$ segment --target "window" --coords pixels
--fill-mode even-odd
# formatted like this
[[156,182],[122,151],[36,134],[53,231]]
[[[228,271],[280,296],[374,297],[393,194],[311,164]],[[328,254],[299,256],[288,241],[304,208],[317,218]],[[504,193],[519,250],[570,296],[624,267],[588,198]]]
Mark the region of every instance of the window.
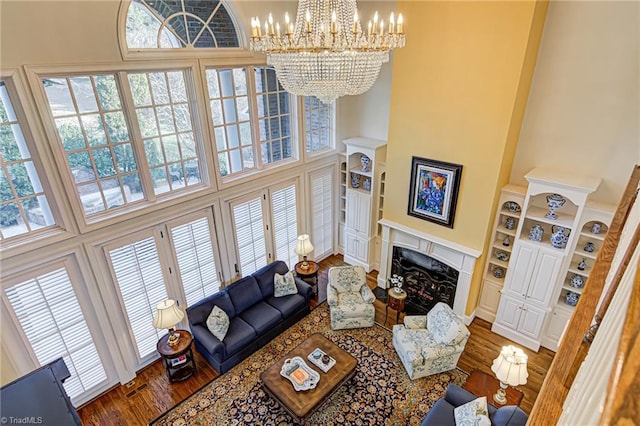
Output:
[[133,0],[130,4],[126,19],[126,40],[128,48],[144,48],[148,49],[169,48],[220,48],[239,47],[239,41],[233,21],[223,2],[219,0],[194,0],[172,1]]
[[[262,67],[248,67],[246,68],[211,68],[206,71],[211,119],[213,125],[219,172],[222,177],[260,168],[266,165],[296,158],[296,153],[292,139],[292,96],[285,91],[279,83],[273,69]],[[259,164],[255,155],[259,148],[261,155]],[[246,77],[252,73],[254,77],[252,82]],[[248,95],[255,91],[255,97]]]
[[274,69],[262,67],[254,67],[258,113],[259,138],[263,164],[273,163],[293,157],[292,147],[291,110],[290,106],[291,96],[283,89],[278,80]]
[[106,380],[107,376],[81,309],[66,267],[57,267],[52,270],[40,273],[31,278],[6,289],[5,295],[36,358],[42,366],[62,356],[71,374],[64,384],[65,389],[71,399],[77,399]]
[[304,102],[305,118],[304,122],[305,128],[306,153],[315,153],[334,148],[334,140],[333,119],[335,102],[329,105],[325,104],[315,97],[308,96],[304,98]]
[[[183,191],[201,183],[201,174],[198,144],[195,133],[185,69],[142,73],[94,74],[59,77],[49,76],[41,78],[48,104],[84,215],[90,217],[129,205],[155,200],[157,196]],[[125,98],[130,99],[135,111],[127,111]],[[122,81],[119,76],[126,76],[126,81]]]
[[133,73],[128,76],[141,135],[144,141],[144,149],[151,176],[155,194],[159,194],[200,182],[200,172],[198,164],[198,157],[187,93],[184,73],[179,71],[166,72]]
[[178,300],[179,304],[188,306],[219,291],[220,285],[218,272],[219,252],[214,238],[215,232],[213,216],[210,210],[205,210],[144,231],[112,243],[105,247],[109,264],[119,291],[119,298],[129,324],[131,340],[140,366],[156,355],[156,346],[158,339],[167,332],[155,329],[152,324],[158,302],[169,298]]
[[312,194],[311,208],[312,214],[312,242],[314,246],[314,258],[320,259],[333,254],[333,235],[334,231],[333,210],[333,180],[334,172],[333,168],[330,168],[311,174],[310,179],[310,194]]
[[5,240],[9,238],[31,233],[35,231],[55,226],[55,220],[52,213],[29,147],[27,129],[21,125],[19,102],[13,102],[17,97],[13,89],[11,80],[0,80],[0,240]]
[[194,220],[189,217],[187,223],[169,225],[172,247],[177,259],[178,271],[188,306],[193,304],[212,294],[218,292],[220,287],[219,276],[216,266],[217,260],[211,233],[214,229],[212,216],[208,215]]
[[139,361],[155,354],[158,340],[166,331],[156,329],[153,325],[153,319],[158,303],[168,298],[163,274],[154,236],[149,236],[137,241],[108,250],[108,254],[125,310],[137,352]]
[[298,231],[296,184],[288,183],[283,186],[271,188],[230,203],[234,230],[238,262],[235,272],[241,276],[249,275],[268,263],[276,259],[285,261],[291,269],[298,259],[293,252],[296,242]]

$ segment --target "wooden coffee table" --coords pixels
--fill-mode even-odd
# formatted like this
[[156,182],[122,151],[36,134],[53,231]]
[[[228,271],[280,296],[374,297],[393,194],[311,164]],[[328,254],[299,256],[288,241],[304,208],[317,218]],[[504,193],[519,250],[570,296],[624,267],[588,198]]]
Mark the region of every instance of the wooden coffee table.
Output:
[[[317,332],[311,336],[263,372],[260,376],[264,389],[298,422],[302,424],[306,418],[314,412],[343,384],[355,374],[357,364],[357,360],[351,355]],[[306,364],[320,374],[319,382],[314,389],[303,391],[296,391],[291,382],[280,374],[282,366],[286,360],[295,356],[299,356],[305,360]],[[309,361],[307,357],[317,347],[336,360],[336,364],[326,373]]]

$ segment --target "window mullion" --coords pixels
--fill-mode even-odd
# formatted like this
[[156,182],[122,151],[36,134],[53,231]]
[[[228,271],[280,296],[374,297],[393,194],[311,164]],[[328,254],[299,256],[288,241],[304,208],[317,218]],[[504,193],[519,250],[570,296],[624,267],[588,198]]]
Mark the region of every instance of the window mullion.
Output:
[[257,98],[257,91],[255,81],[255,66],[247,66],[247,92],[249,100],[250,115],[250,119],[252,135],[252,147],[254,154],[255,168],[258,170],[263,168],[263,167],[260,143],[259,124]]
[[132,95],[132,90],[128,80],[128,72],[122,71],[117,74],[119,82],[121,86],[122,106],[126,119],[128,123],[132,148],[138,166],[140,182],[143,189],[143,193],[146,199],[152,202],[156,201],[156,196],[153,188],[150,170],[144,150],[144,143],[138,120],[135,111],[134,103]]

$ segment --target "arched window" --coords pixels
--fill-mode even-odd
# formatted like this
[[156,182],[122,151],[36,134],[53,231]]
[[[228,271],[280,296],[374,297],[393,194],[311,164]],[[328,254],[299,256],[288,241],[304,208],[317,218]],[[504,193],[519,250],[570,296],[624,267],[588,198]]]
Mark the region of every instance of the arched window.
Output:
[[234,20],[224,1],[220,0],[131,0],[126,10],[125,25],[125,32],[126,52],[134,51],[139,52],[148,49],[209,49],[240,48],[240,41]]

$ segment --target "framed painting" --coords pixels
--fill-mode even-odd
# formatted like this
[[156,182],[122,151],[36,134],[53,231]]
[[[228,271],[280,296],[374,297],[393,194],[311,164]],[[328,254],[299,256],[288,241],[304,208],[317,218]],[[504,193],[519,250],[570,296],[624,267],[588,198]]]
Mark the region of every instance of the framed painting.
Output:
[[408,215],[413,216],[452,228],[454,219],[461,175],[462,165],[433,160],[413,156],[412,161]]

